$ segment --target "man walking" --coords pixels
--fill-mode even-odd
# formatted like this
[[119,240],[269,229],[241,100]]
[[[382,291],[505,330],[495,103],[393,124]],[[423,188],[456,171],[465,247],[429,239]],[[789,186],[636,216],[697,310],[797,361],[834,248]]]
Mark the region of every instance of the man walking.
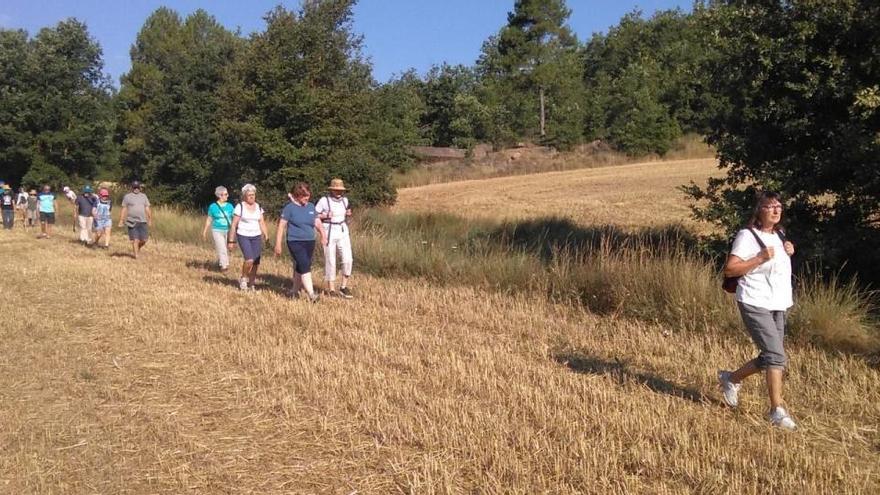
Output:
[[78,195],[74,203],[75,207],[75,220],[79,230],[79,241],[86,245],[91,246],[92,242],[93,210],[96,206],[97,201],[93,194],[92,186],[86,185],[83,189],[82,194]]
[[134,180],[131,184],[131,191],[123,197],[119,225],[121,227],[125,226],[128,230],[128,235],[132,245],[132,253],[134,258],[137,259],[140,251],[146,243],[148,238],[148,228],[152,226],[152,214],[149,201],[147,197],[142,191],[143,186],[141,182]]

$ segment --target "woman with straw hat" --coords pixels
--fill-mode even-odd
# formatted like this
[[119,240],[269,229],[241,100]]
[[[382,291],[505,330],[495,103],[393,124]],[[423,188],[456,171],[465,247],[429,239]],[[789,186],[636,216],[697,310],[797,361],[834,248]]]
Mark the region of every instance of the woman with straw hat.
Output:
[[[345,196],[347,190],[342,179],[334,178],[327,189],[329,193],[317,201],[315,208],[323,224],[326,235],[323,243],[325,263],[325,279],[329,295],[342,297],[348,299],[353,297],[348,284],[352,274],[353,258],[348,220],[352,213],[349,201]],[[335,288],[335,281],[337,273],[337,255],[339,256],[342,267],[342,278],[338,293]]]

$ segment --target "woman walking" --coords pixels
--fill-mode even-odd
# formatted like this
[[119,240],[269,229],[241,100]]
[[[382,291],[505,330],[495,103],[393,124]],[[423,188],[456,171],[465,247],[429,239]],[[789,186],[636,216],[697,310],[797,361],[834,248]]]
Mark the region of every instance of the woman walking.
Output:
[[242,189],[242,202],[234,207],[232,224],[229,233],[228,246],[231,250],[236,239],[244,256],[239,283],[240,290],[255,290],[255,281],[261,258],[262,244],[268,237],[263,210],[256,201],[256,186],[247,183]]
[[[324,252],[325,264],[324,275],[327,286],[328,293],[347,299],[352,299],[352,294],[348,286],[352,271],[353,262],[351,241],[348,220],[352,213],[349,201],[345,194],[347,190],[342,179],[332,179],[328,189],[328,194],[318,200],[315,207],[327,232],[325,240],[322,244]],[[338,292],[336,291],[335,282],[337,274],[337,255],[342,268],[341,281]]]
[[[109,248],[112,228],[112,205],[110,197],[109,190],[105,188],[100,188],[98,195],[98,200],[93,210],[94,224],[94,244],[101,248],[105,249]],[[103,238],[103,243],[100,242]]]
[[754,212],[746,227],[738,232],[724,268],[724,276],[729,277],[739,277],[736,293],[737,304],[745,325],[760,354],[734,371],[719,370],[718,377],[724,401],[730,407],[738,406],[738,393],[742,381],[753,374],[764,372],[768,390],[770,407],[768,418],[772,425],[789,430],[796,430],[796,424],[783,406],[783,376],[787,363],[783,343],[785,331],[786,312],[793,304],[791,277],[792,273],[790,257],[794,254],[794,245],[786,239],[780,224],[783,208],[780,195],[774,192],[763,192],[758,197]]
[[293,261],[293,296],[297,298],[300,290],[305,289],[310,302],[317,302],[318,296],[315,291],[311,274],[312,258],[315,246],[316,232],[323,245],[325,235],[321,221],[316,212],[314,205],[309,202],[311,194],[308,184],[300,182],[294,185],[290,191],[291,201],[282,210],[278,225],[274,252],[276,256],[280,256],[282,250],[281,245],[286,233],[286,242]]
[[223,186],[218,186],[215,190],[216,201],[210,205],[207,211],[207,215],[202,234],[203,240],[207,240],[207,233],[209,228],[211,229],[213,241],[218,259],[219,269],[224,272],[228,270],[229,264],[229,252],[227,245],[231,225],[234,214],[234,208],[228,201],[228,190]]

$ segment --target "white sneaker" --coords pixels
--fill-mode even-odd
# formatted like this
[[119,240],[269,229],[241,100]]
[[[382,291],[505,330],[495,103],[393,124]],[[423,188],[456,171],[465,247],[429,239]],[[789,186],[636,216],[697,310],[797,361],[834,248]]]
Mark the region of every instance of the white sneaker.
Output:
[[786,430],[793,431],[797,429],[797,425],[796,424],[784,408],[780,406],[773,409],[768,413],[768,418],[772,425]]
[[239,279],[239,284],[240,290],[245,291],[249,290],[248,289],[248,279],[245,277],[243,277]]
[[730,407],[738,407],[738,394],[741,384],[730,381],[730,377],[732,372],[724,370],[718,370],[718,376],[719,386],[721,390],[722,396],[724,403]]

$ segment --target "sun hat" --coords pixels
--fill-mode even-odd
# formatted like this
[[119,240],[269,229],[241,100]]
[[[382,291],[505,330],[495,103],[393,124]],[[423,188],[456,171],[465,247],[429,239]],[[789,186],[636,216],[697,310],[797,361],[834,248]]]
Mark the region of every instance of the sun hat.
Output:
[[99,196],[102,197],[109,197],[109,190],[105,188],[101,188],[99,191]]
[[335,179],[332,179],[328,188],[327,187],[328,190],[347,191],[347,190],[342,179],[337,178],[333,178]]
[[83,192],[86,193],[92,193],[93,191],[92,187],[89,185],[85,185],[83,189]]

